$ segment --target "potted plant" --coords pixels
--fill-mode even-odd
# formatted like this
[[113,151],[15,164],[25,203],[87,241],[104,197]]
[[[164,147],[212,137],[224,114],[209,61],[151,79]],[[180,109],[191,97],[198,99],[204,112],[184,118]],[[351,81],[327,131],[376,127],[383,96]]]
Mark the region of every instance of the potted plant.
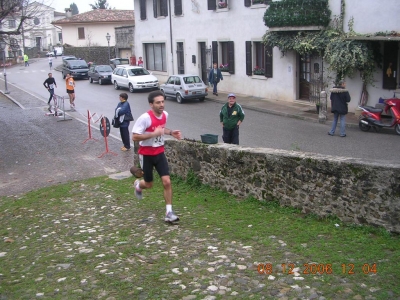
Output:
[[218,3],[218,8],[227,8],[227,2],[225,1],[220,0]]
[[261,68],[257,66],[253,69],[253,74],[256,75],[265,75],[265,71],[264,68]]
[[222,73],[223,72],[229,72],[229,69],[228,64],[221,64],[219,67]]

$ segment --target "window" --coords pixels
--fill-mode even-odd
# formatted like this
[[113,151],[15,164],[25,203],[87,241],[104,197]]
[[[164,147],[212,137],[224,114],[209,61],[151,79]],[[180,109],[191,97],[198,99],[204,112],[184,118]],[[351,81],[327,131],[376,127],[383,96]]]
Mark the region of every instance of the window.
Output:
[[217,8],[220,9],[228,8],[228,0],[208,0],[208,10],[217,10]]
[[384,42],[383,68],[383,73],[382,88],[384,89],[395,90],[397,85],[396,78],[397,78],[398,56],[398,46],[397,42]]
[[263,4],[268,5],[273,0],[245,0],[245,7],[249,7],[253,5]]
[[272,58],[273,59],[272,47],[266,46],[261,42],[256,42],[246,41],[246,73],[248,76],[257,75],[264,76],[268,78],[273,78]]
[[12,28],[16,28],[16,21],[13,19],[12,19],[8,21],[8,25],[10,25],[7,27]]
[[36,17],[35,17],[33,21],[35,25],[39,25],[40,23],[40,19]]
[[[217,41],[213,41],[212,43],[213,63],[217,63],[221,71],[228,72],[231,74],[235,74],[235,68],[234,49],[234,45],[233,41],[223,42],[219,42],[219,46]],[[218,51],[219,47],[222,50]],[[219,61],[219,57],[221,58],[220,63]]]
[[167,71],[166,51],[165,44],[166,43],[147,43],[149,44],[144,44],[145,46],[145,52],[147,64],[146,63],[147,69],[157,71]]
[[62,32],[58,33],[58,38],[59,42],[62,42],[62,33],[60,33]]
[[85,39],[85,34],[84,29],[83,27],[79,27],[78,30],[78,39]]
[[154,18],[163,17],[169,16],[168,15],[168,5],[167,0],[153,0],[153,6]]
[[140,19],[142,20],[146,20],[147,18],[146,4],[146,0],[140,0],[139,4],[140,6]]
[[182,0],[175,0],[174,3],[174,15],[182,15]]

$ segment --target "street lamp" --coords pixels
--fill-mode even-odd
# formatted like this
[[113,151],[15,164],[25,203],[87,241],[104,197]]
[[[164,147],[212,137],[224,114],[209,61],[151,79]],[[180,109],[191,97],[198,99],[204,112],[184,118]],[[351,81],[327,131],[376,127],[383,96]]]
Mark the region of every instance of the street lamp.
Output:
[[9,94],[8,88],[7,85],[6,68],[5,55],[6,42],[3,40],[1,40],[0,43],[0,47],[3,53],[3,61],[4,71],[3,71],[5,82],[5,94]]
[[110,40],[111,36],[108,32],[106,36],[106,37],[108,44],[108,50],[109,62],[110,60]]

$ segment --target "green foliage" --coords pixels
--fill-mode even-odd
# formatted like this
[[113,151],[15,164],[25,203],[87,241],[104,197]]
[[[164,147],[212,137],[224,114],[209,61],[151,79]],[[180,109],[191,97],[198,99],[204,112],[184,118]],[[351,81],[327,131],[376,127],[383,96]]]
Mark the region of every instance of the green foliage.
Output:
[[267,9],[264,15],[264,22],[266,26],[271,27],[301,26],[329,26],[331,12],[329,9],[328,0],[281,0],[283,1],[271,2],[269,9]]
[[92,9],[111,9],[111,8],[108,3],[107,0],[98,0],[94,3],[96,4],[88,4],[90,5]]
[[73,15],[79,14],[79,10],[76,4],[74,2],[70,4],[70,8],[72,12],[72,16]]

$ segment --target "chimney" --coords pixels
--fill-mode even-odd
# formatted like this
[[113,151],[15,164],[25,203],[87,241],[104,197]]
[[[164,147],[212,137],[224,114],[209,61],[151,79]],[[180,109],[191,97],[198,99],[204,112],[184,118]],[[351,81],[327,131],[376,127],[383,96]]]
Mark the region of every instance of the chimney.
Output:
[[65,8],[66,16],[68,18],[72,17],[72,12],[71,8]]

